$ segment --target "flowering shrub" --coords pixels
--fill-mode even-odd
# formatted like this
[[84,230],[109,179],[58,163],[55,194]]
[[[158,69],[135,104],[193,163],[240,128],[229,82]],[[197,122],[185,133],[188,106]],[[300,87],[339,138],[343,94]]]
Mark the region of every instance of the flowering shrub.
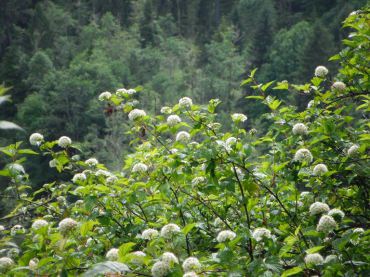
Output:
[[[318,67],[310,84],[296,85],[285,82],[258,84],[253,70],[243,85],[252,84],[256,94],[247,96],[250,101],[258,101],[270,110],[263,116],[271,125],[265,133],[241,128],[248,116],[240,113],[231,114],[230,126],[223,127],[217,120],[217,111],[220,101],[216,99],[210,101],[208,105],[198,105],[186,96],[172,107],[162,107],[162,114],[148,116],[136,100],[139,90],[118,89],[116,93],[104,92],[98,98],[124,109],[132,123],[131,135],[138,137],[131,142],[136,151],[126,157],[123,171],[111,172],[94,158],[83,161],[70,154],[69,148],[77,149],[70,138],[62,137],[56,141],[49,141],[40,134],[31,134],[30,141],[35,150],[21,149],[20,142],[1,149],[12,161],[0,173],[9,178],[9,187],[5,193],[16,198],[19,203],[11,214],[2,219],[4,224],[0,230],[1,245],[0,270],[8,276],[47,275],[74,276],[83,273],[87,276],[110,274],[125,276],[307,276],[364,276],[369,268],[368,245],[368,189],[367,148],[369,137],[365,112],[369,110],[366,92],[369,88],[368,68],[360,69],[348,65],[347,59],[354,60],[369,43],[362,34],[368,14],[361,12],[348,18],[345,25],[356,26],[357,34],[340,56],[342,67],[338,76],[346,86],[331,85],[326,67]],[[37,149],[49,157],[57,171],[71,174],[70,181],[55,181],[34,192],[30,192],[28,176],[22,165],[22,155],[35,154]],[[311,95],[311,102],[305,110],[298,110],[287,101],[274,95],[274,91]],[[144,129],[147,136],[141,136]]]

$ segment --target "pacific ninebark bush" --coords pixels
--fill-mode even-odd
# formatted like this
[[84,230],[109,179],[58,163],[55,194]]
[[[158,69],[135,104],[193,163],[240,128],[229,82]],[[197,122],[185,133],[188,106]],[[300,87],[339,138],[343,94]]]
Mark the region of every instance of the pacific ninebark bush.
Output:
[[[11,213],[1,219],[0,234],[0,272],[6,276],[75,276],[80,274],[92,276],[189,276],[365,276],[369,269],[369,193],[368,189],[369,173],[368,161],[369,123],[367,119],[369,110],[369,10],[352,13],[343,24],[355,31],[343,42],[346,46],[342,52],[330,59],[340,61],[341,68],[333,80],[325,66],[318,66],[310,83],[299,85],[291,84],[286,81],[261,84],[255,79],[255,69],[241,85],[250,85],[256,93],[245,97],[252,103],[267,106],[269,112],[263,116],[270,128],[265,132],[256,127],[247,131],[243,125],[248,119],[245,114],[235,113],[230,116],[230,126],[222,126],[217,121],[217,111],[220,101],[214,98],[206,105],[199,105],[186,96],[172,107],[163,107],[159,115],[147,114],[136,99],[140,89],[118,89],[116,93],[104,92],[98,97],[101,102],[116,106],[123,119],[133,123],[129,134],[135,138],[130,145],[136,150],[126,157],[123,170],[119,172],[111,172],[95,158],[83,160],[76,154],[78,147],[68,136],[55,141],[47,141],[42,134],[31,134],[30,140],[33,150],[21,148],[21,142],[1,149],[10,159],[9,163],[0,173],[9,179],[9,185],[1,196],[16,199],[17,205]],[[70,181],[55,180],[36,191],[31,191],[26,170],[22,165],[26,155],[39,154],[50,156],[50,169],[74,175]],[[311,99],[304,110],[299,110],[288,102],[288,94],[309,95]]]

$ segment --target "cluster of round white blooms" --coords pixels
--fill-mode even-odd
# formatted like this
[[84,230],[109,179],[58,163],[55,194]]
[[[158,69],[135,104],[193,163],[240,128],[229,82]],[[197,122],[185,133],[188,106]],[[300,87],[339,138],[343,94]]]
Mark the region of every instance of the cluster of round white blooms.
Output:
[[95,172],[95,176],[101,176],[108,177],[112,176],[112,173],[106,170],[100,169]]
[[307,107],[308,109],[312,108],[315,104],[315,102],[316,101],[312,100],[308,102]]
[[317,77],[321,77],[321,78],[325,77],[328,73],[329,72],[327,68],[324,66],[317,66],[315,70],[315,76]]
[[312,204],[311,205],[309,209],[311,215],[315,215],[329,212],[330,209],[329,206],[325,203],[320,202],[316,202]]
[[346,87],[346,86],[343,82],[339,81],[335,82],[334,82],[332,86],[333,89],[338,91],[341,92],[345,91]]
[[2,225],[0,225],[0,232],[4,231],[5,229],[6,228]]
[[347,151],[347,155],[350,157],[356,156],[358,152],[359,148],[360,147],[356,144],[352,145]]
[[253,231],[252,236],[256,241],[260,241],[264,238],[262,237],[271,238],[271,231],[265,228],[261,227],[262,228],[257,228]]
[[151,272],[153,276],[154,277],[163,277],[167,275],[169,273],[170,269],[169,265],[166,263],[162,261],[157,261],[152,267]]
[[235,122],[243,122],[247,120],[247,116],[241,113],[235,113],[231,115],[232,120]]
[[192,99],[188,97],[184,97],[180,99],[179,102],[179,106],[182,107],[186,107],[188,108],[192,106],[193,104]]
[[119,180],[118,179],[117,177],[113,175],[114,176],[109,176],[106,180],[107,183],[110,184],[114,183]]
[[190,138],[190,134],[188,132],[184,131],[179,131],[181,132],[177,133],[176,137],[176,141],[183,142],[187,142]]
[[7,257],[1,257],[0,260],[0,270],[4,270],[8,269],[14,265],[14,261],[11,258]]
[[322,215],[320,219],[316,229],[319,232],[323,232],[327,233],[337,228],[337,224],[333,217],[328,215]]
[[326,165],[324,164],[318,164],[314,167],[313,172],[313,174],[316,176],[320,176],[328,172],[328,169]]
[[106,91],[104,92],[102,92],[98,97],[99,101],[103,101],[108,100],[111,98],[112,94],[110,92]]
[[162,227],[161,232],[160,230],[160,235],[165,238],[171,238],[175,233],[179,233],[181,230],[179,226],[173,223],[171,223]]
[[118,255],[119,249],[115,248],[113,248],[109,250],[106,254],[106,258],[111,261],[116,261],[118,259]]
[[120,96],[132,95],[136,93],[136,90],[134,89],[129,89],[121,88],[116,90],[116,94]]
[[31,227],[31,228],[36,229],[36,230],[48,225],[48,222],[46,220],[40,219],[38,219],[34,221]]
[[72,179],[73,182],[75,183],[79,181],[85,181],[87,177],[86,176],[84,173],[78,173],[74,175]]
[[219,232],[217,236],[216,240],[221,243],[226,241],[230,241],[234,239],[236,236],[236,234],[232,231],[228,230],[224,230],[220,232]]
[[198,277],[198,275],[193,271],[191,271],[186,273],[182,276],[185,277]]
[[173,253],[169,252],[165,252],[165,254],[164,252],[161,258],[161,260],[171,266],[174,264],[179,263],[178,259]]
[[11,164],[10,164],[8,168],[9,168],[10,172],[13,174],[19,174],[23,173],[24,174],[25,172],[24,167],[22,165],[15,163]]
[[49,161],[49,167],[51,168],[55,168],[57,165],[57,160],[55,159],[53,159]]
[[205,177],[198,176],[200,177],[195,177],[192,181],[192,185],[195,186],[203,183],[207,180],[206,179]]
[[63,148],[65,148],[69,146],[70,144],[71,146],[72,141],[69,137],[65,136],[63,136],[59,138],[58,141],[58,145]]
[[159,234],[157,230],[149,228],[149,229],[144,230],[141,235],[142,238],[146,240],[151,240],[157,237],[158,237]]
[[182,265],[183,268],[185,272],[198,271],[201,269],[201,264],[197,258],[193,257],[188,257],[190,258],[185,259]]
[[29,265],[28,265],[30,269],[30,270],[35,271],[37,268],[39,261],[39,259],[35,258],[34,258],[29,261]]
[[227,143],[225,144],[229,146],[229,147],[235,144],[236,144],[237,140],[235,137],[228,137],[230,138],[226,139],[225,143]]
[[294,135],[307,135],[308,133],[308,129],[306,125],[302,123],[298,123],[293,126],[292,131]]
[[300,193],[300,198],[304,198],[303,199],[307,198],[312,194],[308,191],[304,191]]
[[329,256],[325,257],[324,263],[328,263],[335,262],[338,260],[338,256],[336,255],[331,254],[333,255],[327,255]]
[[90,158],[85,161],[85,162],[88,166],[92,167],[97,165],[98,164],[98,160],[95,158]]
[[304,257],[305,263],[315,265],[319,265],[323,263],[324,261],[323,257],[318,253],[315,253],[311,254],[307,254],[305,258]]
[[172,113],[172,109],[170,107],[166,106],[165,106],[161,108],[160,112],[163,114],[168,114]]
[[133,109],[128,115],[129,119],[132,121],[134,121],[135,120],[146,116],[146,112],[144,110],[138,109]]
[[294,160],[303,162],[303,161],[307,162],[311,162],[313,161],[313,157],[311,153],[308,149],[302,148],[295,153]]
[[142,258],[146,257],[146,254],[144,252],[140,251],[137,251],[130,253],[134,256],[131,261],[134,263],[139,264],[143,262]]
[[181,118],[179,116],[175,115],[170,115],[169,117],[168,115],[167,121],[168,125],[173,126],[181,122]]
[[139,162],[140,163],[137,163],[133,166],[132,171],[133,172],[146,172],[148,170],[148,166],[143,163]]
[[353,233],[357,233],[361,234],[365,232],[363,228],[355,228],[353,231]]
[[11,235],[22,234],[20,233],[25,233],[25,230],[23,226],[19,224],[15,225],[11,228]]
[[59,231],[63,234],[64,234],[76,228],[77,226],[77,222],[71,218],[66,218],[59,222],[58,227]]
[[334,217],[336,219],[343,219],[345,215],[344,212],[339,209],[333,208],[335,209],[331,209],[328,213],[328,215]]
[[30,144],[36,146],[38,146],[43,142],[44,138],[42,134],[38,133],[35,133],[31,134],[31,135],[29,139]]

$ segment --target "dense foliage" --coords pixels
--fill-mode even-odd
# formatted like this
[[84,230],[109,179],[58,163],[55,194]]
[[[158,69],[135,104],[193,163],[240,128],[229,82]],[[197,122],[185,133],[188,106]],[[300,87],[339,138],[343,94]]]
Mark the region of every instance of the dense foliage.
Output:
[[[218,121],[219,99],[211,99],[207,105],[198,105],[196,101],[188,97],[181,98],[177,104],[163,107],[155,114],[143,109],[149,100],[140,87],[101,93],[97,99],[115,109],[117,118],[127,118],[130,126],[126,136],[133,137],[129,145],[136,150],[125,157],[123,170],[111,171],[95,158],[81,159],[78,146],[66,135],[50,142],[45,134],[33,133],[28,140],[34,149],[24,149],[20,141],[0,150],[9,157],[8,163],[0,173],[8,179],[8,186],[1,197],[17,200],[13,211],[1,219],[5,223],[0,228],[1,244],[0,271],[8,276],[47,275],[73,276],[84,273],[87,277],[102,274],[124,276],[366,276],[369,271],[369,213],[368,168],[369,123],[367,119],[369,108],[369,9],[352,13],[343,24],[353,30],[348,39],[344,40],[345,49],[331,59],[340,62],[339,74],[332,81],[326,66],[317,66],[312,79],[307,83],[296,85],[287,81],[260,83],[254,69],[241,84],[252,88],[246,100],[266,111],[262,118],[268,128],[245,128],[249,118],[239,111],[224,119],[226,127]],[[26,156],[40,153],[49,160],[51,169],[60,172],[61,176],[33,192],[24,165]],[[296,108],[294,97],[303,97],[305,108]]]
[[[4,105],[0,112],[0,117],[17,123],[29,132],[39,132],[53,139],[66,135],[81,143],[87,155],[93,153],[112,168],[119,169],[122,165],[122,154],[127,151],[127,140],[114,128],[117,124],[111,116],[111,107],[100,107],[95,96],[97,92],[122,87],[133,87],[139,84],[144,88],[141,100],[152,113],[183,95],[187,95],[199,103],[204,103],[216,97],[222,100],[222,113],[229,113],[236,107],[249,114],[255,123],[263,112],[242,100],[242,94],[236,88],[247,72],[256,67],[260,68],[257,74],[261,81],[278,80],[288,80],[294,82],[309,80],[315,65],[325,63],[328,57],[338,52],[340,43],[347,32],[340,29],[340,24],[349,13],[365,4],[367,0],[333,0],[329,1],[295,0],[208,0],[174,1],[170,0],[60,1],[3,0],[0,9],[0,80],[8,87],[12,87],[12,98],[15,105]],[[35,169],[32,178],[39,185],[48,180],[45,175]],[[24,133],[17,133],[18,140],[25,140]],[[14,137],[13,133],[1,135],[10,139]],[[44,159],[37,159],[32,161],[46,164]],[[121,150],[112,154],[112,146]],[[298,105],[305,102],[297,98]],[[223,115],[221,123],[228,117]],[[127,127],[123,122],[121,129]],[[329,69],[335,69],[334,63]]]

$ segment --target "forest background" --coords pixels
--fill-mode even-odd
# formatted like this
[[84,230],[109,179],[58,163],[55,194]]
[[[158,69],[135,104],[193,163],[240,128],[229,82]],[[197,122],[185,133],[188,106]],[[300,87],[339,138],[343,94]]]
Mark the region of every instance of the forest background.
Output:
[[[342,39],[348,35],[340,26],[349,13],[365,5],[366,0],[212,0],[194,0],[190,1],[160,0],[60,1],[2,0],[0,7],[0,79],[10,90],[12,102],[1,106],[0,118],[15,122],[23,127],[24,131],[0,131],[0,146],[22,140],[27,141],[31,132],[40,132],[49,140],[56,139],[65,134],[77,142],[87,158],[92,153],[112,170],[119,170],[122,166],[122,156],[129,151],[129,143],[127,118],[116,112],[114,108],[100,103],[96,98],[102,91],[141,86],[140,100],[148,111],[158,112],[163,105],[172,105],[182,96],[188,96],[198,103],[205,103],[212,98],[218,98],[223,102],[219,120],[223,123],[223,117],[232,110],[242,112],[255,119],[247,122],[244,128],[254,125],[264,129],[264,121],[257,119],[264,111],[246,102],[240,83],[251,69],[258,68],[257,79],[263,82],[270,80],[308,81],[316,65],[323,64],[335,75],[335,64],[327,64],[328,58],[339,51]],[[36,188],[53,179],[58,172],[49,168],[48,158],[36,156],[26,162],[32,185]],[[0,215],[6,214],[8,205],[0,201]],[[301,97],[296,99],[298,107],[307,100]],[[0,189],[7,187],[5,180],[0,180]],[[6,163],[0,157],[0,168]],[[66,180],[72,176],[64,176]]]

